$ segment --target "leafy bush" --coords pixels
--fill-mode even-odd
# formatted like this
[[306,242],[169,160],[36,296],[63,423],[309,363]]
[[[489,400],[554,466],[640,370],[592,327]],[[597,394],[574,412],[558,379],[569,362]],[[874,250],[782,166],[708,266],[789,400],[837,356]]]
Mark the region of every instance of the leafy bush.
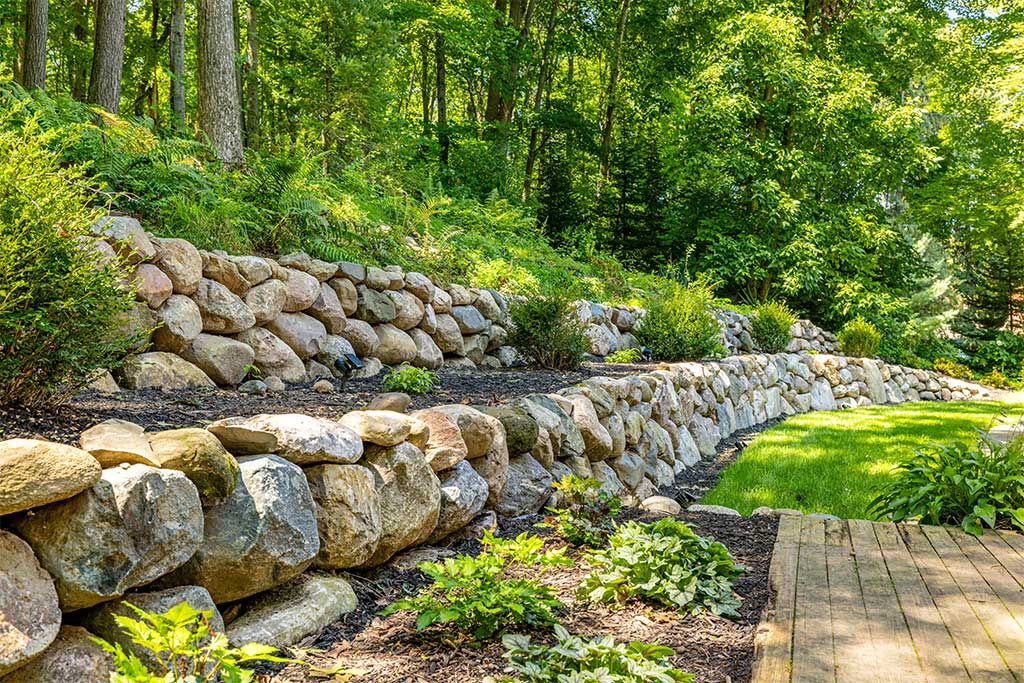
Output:
[[909,519],[920,519],[921,523],[959,525],[970,534],[980,535],[984,527],[1014,527],[1024,531],[1024,446],[1024,439],[1015,439],[1005,445],[983,436],[974,447],[961,443],[928,445],[917,449],[915,456],[895,469],[892,480],[872,503],[872,511],[898,522]]
[[701,278],[686,285],[670,284],[662,295],[650,302],[647,309],[634,333],[641,345],[650,347],[654,358],[665,361],[694,360],[724,355],[725,350],[721,341],[721,327],[712,310],[713,288],[709,280]]
[[555,529],[558,534],[574,545],[585,545],[596,548],[603,546],[615,527],[614,518],[621,509],[622,503],[618,497],[601,490],[601,484],[592,478],[582,479],[573,475],[566,475],[559,481],[552,484],[553,488],[561,492],[564,498],[563,508],[546,508],[551,514],[542,525]]
[[509,307],[510,326],[508,343],[533,362],[543,367],[558,370],[569,370],[579,366],[589,346],[582,323],[576,313],[574,303],[568,296],[554,293],[542,296],[535,296],[511,301]]
[[392,369],[382,378],[382,385],[389,391],[398,391],[413,394],[425,394],[430,392],[435,388],[438,378],[436,373],[426,369],[405,365]]
[[[487,532],[481,542],[485,549],[477,556],[462,555],[436,563],[422,562],[416,566],[434,581],[413,596],[398,600],[384,609],[383,616],[406,610],[417,612],[416,628],[422,630],[434,624],[447,624],[476,641],[486,640],[515,626],[539,627],[554,624],[554,611],[562,606],[550,588],[539,583],[536,579],[548,567],[572,563],[565,555],[565,547],[540,553],[544,541],[525,532],[513,540],[500,539]],[[514,577],[510,573],[530,566],[533,578]]]
[[505,657],[509,663],[509,669],[518,675],[512,681],[519,683],[598,683],[691,683],[694,679],[692,675],[673,667],[669,659],[674,653],[670,648],[641,642],[618,643],[609,635],[588,639],[572,635],[563,626],[555,625],[555,642],[552,646],[533,644],[528,636],[508,634],[501,639],[506,649]]
[[134,296],[130,289],[118,283],[124,276],[118,261],[99,267],[97,254],[84,243],[98,212],[88,209],[86,192],[80,183],[83,166],[62,166],[57,155],[46,148],[47,139],[33,118],[16,127],[10,122],[15,113],[0,114],[0,288],[0,403],[46,404],[59,403],[86,384],[96,369],[116,365],[138,338],[119,330],[119,318],[131,307]]
[[856,357],[873,357],[877,354],[882,337],[875,325],[859,316],[846,323],[837,335],[842,350],[846,355]]
[[641,362],[643,359],[643,353],[637,348],[629,348],[612,352],[604,358],[604,363],[617,364],[632,364]]
[[992,340],[978,342],[973,351],[971,362],[974,367],[983,372],[996,370],[1011,377],[1020,377],[1024,366],[1024,336],[1008,332],[1001,332]]
[[938,372],[954,378],[965,380],[969,380],[973,379],[973,375],[969,367],[963,364],[948,358],[941,357],[934,360],[931,367]]
[[994,369],[981,377],[978,381],[986,385],[997,388],[1007,389],[1019,386],[1020,382],[1013,382],[997,369]]
[[686,523],[670,518],[666,518],[653,523],[643,524],[631,521],[621,525],[609,538],[607,549],[592,552],[587,560],[597,569],[585,578],[580,588],[580,595],[594,602],[622,601],[634,596],[694,613],[706,608],[715,614],[736,617],[739,600],[732,590],[732,580],[744,572],[744,568],[735,563],[727,548],[719,542],[696,535]]
[[296,661],[275,656],[277,648],[253,643],[237,648],[231,647],[225,634],[211,631],[209,620],[213,613],[197,611],[184,601],[161,614],[151,613],[125,602],[128,607],[138,615],[138,619],[117,615],[113,617],[135,645],[152,653],[152,660],[159,663],[154,671],[133,653],[125,651],[120,644],[111,644],[99,638],[93,638],[102,648],[113,655],[115,670],[111,675],[111,683],[165,683],[215,681],[246,683],[254,680],[254,672],[241,666],[243,662],[261,661],[280,662]]
[[758,305],[750,319],[753,340],[760,350],[767,353],[778,353],[785,350],[791,339],[789,329],[796,321],[796,317],[784,302],[768,301]]

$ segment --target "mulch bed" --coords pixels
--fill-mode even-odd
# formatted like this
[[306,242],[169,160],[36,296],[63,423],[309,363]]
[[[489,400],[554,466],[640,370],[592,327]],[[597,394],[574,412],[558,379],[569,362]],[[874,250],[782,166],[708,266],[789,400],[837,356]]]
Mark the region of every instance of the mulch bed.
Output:
[[[610,633],[619,641],[637,640],[662,644],[675,650],[674,666],[694,674],[700,683],[738,683],[750,680],[756,627],[770,595],[768,572],[778,521],[771,517],[743,518],[684,512],[679,517],[693,525],[697,532],[723,542],[747,571],[735,584],[736,592],[743,600],[740,619],[732,620],[707,614],[693,616],[635,601],[622,606],[594,605],[576,600],[575,591],[589,570],[579,550],[570,550],[573,566],[551,568],[540,581],[552,587],[567,608],[559,620],[570,632],[591,637]],[[400,612],[383,619],[377,615],[385,606],[403,594],[424,584],[424,576],[417,570],[402,571],[386,567],[373,573],[350,576],[359,600],[359,608],[308,641],[307,645],[320,651],[307,656],[314,669],[292,666],[266,679],[275,683],[311,683],[330,679],[334,676],[318,676],[315,669],[363,672],[352,683],[475,683],[504,672],[503,647],[498,641],[477,648],[460,645],[455,638],[435,629],[417,633],[414,614]],[[547,529],[533,527],[541,515],[504,521],[500,534],[511,537],[524,530],[546,537],[553,548],[562,542]],[[652,521],[658,516],[629,508],[619,518]],[[468,541],[450,549],[457,552],[474,553],[480,549],[476,542]],[[546,633],[535,633],[537,639],[547,639]]]

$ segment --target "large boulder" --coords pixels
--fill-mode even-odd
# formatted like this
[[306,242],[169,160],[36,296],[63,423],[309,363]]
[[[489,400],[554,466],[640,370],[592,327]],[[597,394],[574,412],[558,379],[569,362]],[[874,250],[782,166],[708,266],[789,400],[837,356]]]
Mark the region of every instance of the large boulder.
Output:
[[327,336],[327,330],[321,322],[311,316],[297,313],[283,313],[267,324],[266,328],[290,347],[300,359],[309,359],[318,353]]
[[245,605],[243,613],[228,625],[226,634],[231,645],[238,648],[253,642],[276,647],[287,647],[295,644],[308,635],[315,633],[357,608],[357,599],[350,585],[341,577],[322,574],[308,574],[299,577],[285,585],[259,596]]
[[346,326],[347,318],[336,291],[326,283],[321,283],[319,296],[307,310],[308,314],[321,322],[326,329],[328,334],[339,334]]
[[357,288],[357,302],[356,317],[364,321],[375,324],[389,323],[395,319],[397,313],[392,299],[384,293],[375,289],[360,284]]
[[440,368],[443,364],[444,359],[443,354],[431,336],[422,329],[417,328],[407,331],[416,346],[416,357],[412,359],[411,364],[417,367],[432,369]]
[[[554,398],[545,394],[533,394],[526,397],[522,400],[534,404],[545,410],[556,417],[560,426],[558,432],[560,436],[557,449],[559,457],[564,458],[583,455],[586,449],[586,444],[579,428],[571,415],[571,405],[566,401],[564,405],[558,401],[561,397]],[[524,405],[524,409],[530,410],[528,406]]]
[[612,456],[613,450],[613,441],[610,433],[601,423],[590,399],[582,395],[574,395],[568,398],[572,404],[572,418],[583,438],[585,446],[585,455],[592,461],[600,461]]
[[312,306],[320,294],[320,281],[315,277],[303,271],[292,268],[283,268],[281,272],[285,274],[286,295],[283,312],[297,312],[302,311]]
[[358,306],[358,293],[354,284],[349,280],[342,277],[330,279],[328,284],[334,291],[339,301],[346,316],[351,316],[356,313]]
[[44,652],[16,670],[2,677],[2,683],[109,683],[113,666],[113,657],[92,640],[92,635],[86,629],[76,626],[61,626],[55,639]]
[[254,312],[236,295],[223,285],[215,281],[204,278],[192,298],[199,308],[203,322],[203,331],[222,334],[232,334],[241,332],[256,325]]
[[507,447],[510,454],[518,454],[529,453],[537,442],[539,434],[538,424],[534,418],[520,407],[507,405],[478,408],[483,412],[499,420],[505,430]]
[[455,320],[460,330],[463,335],[472,335],[483,331],[487,329],[489,325],[488,321],[476,307],[468,305],[463,306],[454,306],[451,310],[450,314]]
[[134,289],[137,299],[146,303],[151,309],[158,309],[173,293],[173,286],[169,278],[158,268],[154,264],[142,263],[137,266],[131,277],[131,285]]
[[362,320],[352,318],[348,319],[345,329],[339,334],[351,344],[357,356],[361,358],[367,358],[375,355],[379,344],[379,340],[372,325]]
[[324,464],[304,469],[313,499],[320,541],[320,550],[314,562],[315,566],[330,569],[342,569],[360,566],[370,558],[376,549],[381,537],[381,509],[373,475],[368,469],[359,465],[346,465]]
[[44,651],[56,639],[61,623],[61,612],[58,606],[58,598],[52,578],[40,565],[28,544],[13,534],[0,530],[0,677],[24,665]]
[[272,588],[295,577],[310,565],[320,550],[313,500],[305,476],[299,467],[275,455],[239,458],[239,478],[232,493],[224,503],[206,509],[201,545],[185,564],[159,582],[162,586],[197,585],[205,587],[217,604],[238,600]]
[[417,348],[415,342],[407,333],[390,324],[383,324],[373,327],[379,342],[375,354],[383,364],[395,365],[414,360],[417,355]]
[[458,324],[452,316],[446,313],[438,313],[435,315],[436,323],[435,330],[431,336],[438,347],[443,353],[450,353],[458,355],[463,355],[465,351],[463,337]]
[[134,423],[113,418],[99,423],[81,433],[79,440],[81,448],[94,457],[102,467],[113,467],[123,463],[148,465],[158,467],[159,465],[155,460],[143,427]]
[[253,327],[237,335],[236,339],[248,345],[254,352],[253,364],[260,370],[263,375],[277,377],[286,382],[293,383],[299,383],[306,380],[306,370],[302,360],[287,344],[268,330],[262,327]]
[[275,453],[295,464],[304,466],[322,463],[351,464],[357,462],[363,455],[362,440],[353,430],[333,420],[294,413],[290,414],[262,414],[249,417],[233,417],[220,420],[210,424],[207,429],[217,437],[228,451],[236,455],[252,455]]
[[485,455],[500,432],[503,438],[504,432],[500,421],[473,408],[460,404],[436,406],[430,410],[440,413],[455,421],[466,447],[466,458],[473,459],[481,457]]
[[381,507],[381,538],[375,551],[365,564],[369,566],[376,566],[385,562],[399,551],[425,541],[435,529],[439,517],[441,496],[440,483],[420,450],[407,441],[390,448],[375,446],[367,449],[365,463],[372,471]]
[[257,325],[263,325],[277,318],[283,311],[287,296],[287,285],[280,280],[271,279],[248,290],[244,296],[244,302],[253,313]]
[[403,290],[390,290],[384,293],[393,301],[395,309],[395,318],[390,322],[402,330],[409,330],[419,325],[424,316],[425,310],[424,303],[410,292]]
[[509,455],[504,431],[499,422],[494,418],[487,416],[490,420],[495,420],[492,428],[494,432],[494,437],[490,445],[481,457],[469,459],[470,465],[484,478],[488,485],[489,493],[487,507],[492,508],[496,507],[504,491],[508,475]]
[[137,219],[127,216],[106,215],[93,222],[92,233],[101,236],[114,247],[115,251],[130,264],[153,260],[156,254],[156,250],[148,236]]
[[439,473],[441,492],[441,501],[438,522],[427,542],[436,543],[465,527],[485,506],[489,492],[487,483],[473,468],[467,461],[463,460],[456,463],[453,468]]
[[100,479],[102,472],[100,464],[90,453],[70,446],[46,441],[27,439],[0,440],[0,516],[29,509],[70,498],[94,485]]
[[218,385],[235,386],[243,381],[255,359],[255,352],[251,347],[240,341],[224,336],[202,333],[180,352],[184,358],[198,367]]
[[836,410],[838,406],[831,385],[827,379],[819,379],[813,383],[810,395],[810,410]]
[[421,300],[425,304],[429,304],[434,297],[436,287],[427,276],[421,273],[415,272],[410,272],[405,274],[405,289]]
[[119,597],[130,588],[148,583],[180,566],[193,555],[203,538],[203,513],[196,488],[183,473],[136,464],[104,470],[99,482],[72,498],[41,507],[12,518],[9,526],[31,545],[42,565],[55,578],[62,611],[73,611]]
[[465,460],[468,454],[468,449],[459,427],[454,418],[449,415],[433,409],[427,409],[414,412],[410,415],[423,423],[428,427],[429,437],[423,449],[427,462],[436,473],[453,467],[459,462]]
[[552,475],[535,459],[529,453],[509,458],[507,482],[495,508],[498,514],[507,517],[514,517],[538,512],[551,494]]
[[174,390],[196,388],[216,388],[214,382],[198,367],[181,357],[172,353],[158,351],[139,354],[128,359],[118,372],[120,385],[127,389],[157,389]]
[[196,487],[203,506],[219,504],[229,496],[236,484],[238,468],[235,458],[226,451],[217,437],[205,429],[195,428],[184,428],[159,432],[149,436],[153,457],[159,467],[182,471]]
[[183,295],[171,295],[156,312],[156,316],[158,324],[152,335],[154,348],[159,351],[178,353],[203,331],[203,322],[200,309],[192,299]]
[[153,331],[159,326],[159,320],[155,311],[143,302],[137,302],[129,308],[117,314],[113,334],[120,338],[128,338],[131,342],[129,350],[135,352],[140,351],[148,347]]
[[426,425],[410,415],[386,410],[362,410],[348,413],[339,418],[339,422],[353,430],[364,442],[385,447],[395,446],[404,441],[408,440],[421,449],[428,443],[429,431]]
[[[255,283],[249,281],[242,273],[234,257],[206,251],[199,251],[202,262],[202,276],[220,283],[237,295],[243,297]],[[270,277],[270,268],[266,266],[266,276]]]
[[203,276],[203,261],[198,249],[186,240],[178,238],[162,238],[154,237],[150,240],[156,251],[154,262],[167,276],[173,284],[174,294],[191,295],[196,292]]

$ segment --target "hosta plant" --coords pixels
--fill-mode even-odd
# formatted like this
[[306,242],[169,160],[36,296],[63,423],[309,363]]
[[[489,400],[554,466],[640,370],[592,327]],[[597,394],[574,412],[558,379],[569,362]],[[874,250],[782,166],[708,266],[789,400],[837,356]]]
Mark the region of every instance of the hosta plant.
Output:
[[[549,587],[539,583],[537,579],[547,568],[572,562],[565,555],[565,548],[542,552],[543,540],[523,532],[514,540],[496,538],[488,531],[482,540],[484,550],[477,556],[462,555],[439,562],[422,562],[416,566],[433,581],[414,595],[398,600],[384,609],[383,616],[406,610],[417,612],[416,626],[420,631],[436,624],[443,624],[475,641],[484,641],[515,627],[535,628],[552,625],[555,621],[554,612],[562,606]],[[530,577],[521,576],[528,569]]]
[[872,511],[897,522],[916,518],[926,524],[958,525],[972,535],[980,535],[984,528],[1015,528],[1024,532],[1024,441],[1019,438],[1003,444],[983,436],[974,447],[963,443],[933,444],[917,449],[915,456],[895,468],[892,480],[872,503]]
[[507,635],[502,639],[506,649],[505,657],[509,663],[508,670],[517,675],[503,680],[518,683],[691,683],[694,679],[692,675],[673,667],[669,659],[674,653],[670,648],[642,642],[621,643],[606,635],[591,639],[570,634],[563,626],[555,625],[555,643],[551,646],[533,643],[529,637],[521,635]]
[[695,613],[705,609],[717,615],[737,617],[740,601],[732,590],[733,580],[744,572],[744,568],[736,563],[727,548],[719,542],[698,535],[686,524],[671,517],[645,524],[632,521],[621,524],[608,540],[608,548],[591,552],[588,559],[594,569],[584,580],[579,590],[580,596],[594,602],[624,601],[636,596],[653,603],[674,607],[686,612]]
[[603,491],[599,482],[590,478],[582,479],[573,475],[567,475],[551,485],[564,496],[561,508],[546,508],[550,514],[540,526],[544,526],[555,529],[558,534],[573,545],[584,545],[596,548],[603,546],[615,527],[614,519],[622,507],[621,500],[616,496]]

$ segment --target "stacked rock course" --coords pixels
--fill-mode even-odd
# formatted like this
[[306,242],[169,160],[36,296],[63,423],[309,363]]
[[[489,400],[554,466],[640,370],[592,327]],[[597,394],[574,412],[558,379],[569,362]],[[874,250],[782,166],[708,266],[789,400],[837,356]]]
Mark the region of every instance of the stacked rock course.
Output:
[[335,420],[295,414],[231,417],[207,426],[150,433],[131,423],[111,419],[82,433],[79,447],[20,439],[0,442],[0,630],[0,682],[37,682],[55,679],[104,682],[109,660],[85,638],[85,630],[131,647],[113,625],[124,598],[146,609],[159,610],[186,599],[195,608],[212,610],[219,628],[223,606],[228,637],[235,643],[257,640],[281,646],[294,642],[356,607],[353,591],[334,571],[376,567],[418,544],[434,544],[493,525],[497,515],[515,517],[557,504],[550,483],[569,473],[593,478],[631,504],[671,512],[678,504],[655,494],[735,432],[793,413],[918,400],[962,400],[987,396],[985,387],[873,360],[821,355],[740,355],[713,362],[676,364],[622,378],[596,377],[553,394],[532,394],[492,407],[444,405],[408,414],[383,410],[355,411]]

